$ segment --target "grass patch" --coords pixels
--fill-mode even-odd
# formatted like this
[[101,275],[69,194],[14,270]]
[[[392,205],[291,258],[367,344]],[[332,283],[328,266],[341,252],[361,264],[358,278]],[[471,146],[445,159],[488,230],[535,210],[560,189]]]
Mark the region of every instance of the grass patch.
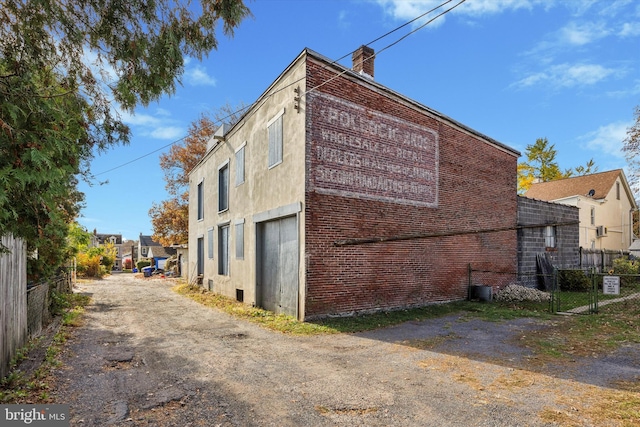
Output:
[[566,402],[561,398],[559,403],[564,404],[570,410],[552,410],[547,408],[541,411],[540,416],[543,421],[555,423],[562,426],[577,427],[588,425],[612,425],[626,427],[638,426],[640,422],[640,394],[626,391],[598,390],[593,389],[578,401],[574,400]]
[[345,333],[368,331],[400,324],[409,321],[420,321],[457,314],[463,315],[463,319],[478,318],[484,320],[498,322],[523,317],[546,318],[552,317],[546,310],[547,303],[518,304],[494,303],[489,304],[465,301],[458,301],[449,303],[435,304],[413,309],[387,311],[364,315],[349,317],[326,318],[316,322]]
[[27,358],[28,354],[33,351],[37,351],[39,347],[44,348],[43,337],[38,337],[30,341],[23,349],[19,350],[11,365],[10,373],[0,380],[0,404],[26,404],[49,403],[49,376],[52,369],[60,364],[59,355],[68,337],[68,328],[81,325],[82,315],[84,311],[84,307],[90,303],[90,297],[83,295],[71,293],[72,294],[57,293],[53,302],[55,306],[52,311],[62,316],[62,327],[53,337],[50,344],[44,350],[43,361],[38,368],[28,374],[20,370],[20,362]]
[[530,333],[522,339],[526,345],[534,350],[538,355],[553,359],[577,357],[588,357],[607,354],[625,344],[640,344],[640,324],[637,320],[640,316],[640,300],[629,300],[601,307],[599,314],[585,315],[579,315],[568,317],[556,317],[557,321],[550,326]]
[[455,314],[462,314],[465,319],[478,318],[489,321],[502,321],[523,317],[550,318],[547,303],[496,303],[486,304],[474,302],[462,301],[432,305],[411,309],[378,312],[370,314],[345,317],[330,317],[308,322],[301,322],[290,316],[274,313],[260,308],[252,307],[229,298],[209,291],[201,287],[183,283],[177,285],[172,289],[177,293],[183,295],[203,305],[218,309],[239,318],[259,324],[271,330],[298,335],[309,335],[362,332],[396,325],[410,321],[420,321]]
[[[548,303],[519,302],[515,303],[483,303],[463,301],[431,305],[419,308],[381,312],[347,317],[331,317],[309,322],[301,322],[292,317],[249,306],[226,297],[208,291],[201,287],[179,283],[173,290],[205,306],[218,309],[234,316],[260,325],[271,330],[297,335],[310,335],[363,332],[392,326],[411,321],[421,321],[451,315],[458,315],[460,321],[475,319],[499,322],[525,317],[551,321],[548,326],[529,333],[519,341],[535,352],[539,362],[551,360],[558,361],[579,356],[590,356],[607,353],[626,343],[640,343],[640,304],[639,300],[630,300],[601,307],[599,314],[562,317],[548,313]],[[409,343],[418,348],[430,348],[438,343],[430,341]]]
[[249,306],[229,298],[208,291],[203,288],[197,286],[186,284],[179,284],[172,289],[177,293],[187,297],[205,306],[217,309],[241,319],[247,320],[253,323],[259,324],[264,327],[271,330],[298,335],[311,335],[337,333],[337,331],[325,326],[317,324],[301,322],[290,316],[276,313],[259,308]]

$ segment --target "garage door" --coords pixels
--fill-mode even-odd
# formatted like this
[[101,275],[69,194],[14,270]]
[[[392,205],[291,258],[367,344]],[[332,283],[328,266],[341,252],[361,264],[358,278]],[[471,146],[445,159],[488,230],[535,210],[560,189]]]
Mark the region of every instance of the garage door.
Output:
[[299,255],[297,225],[297,216],[292,216],[286,218],[264,222],[257,225],[258,258],[257,273],[257,302],[260,307],[278,313],[283,313],[297,317],[298,307],[298,261]]

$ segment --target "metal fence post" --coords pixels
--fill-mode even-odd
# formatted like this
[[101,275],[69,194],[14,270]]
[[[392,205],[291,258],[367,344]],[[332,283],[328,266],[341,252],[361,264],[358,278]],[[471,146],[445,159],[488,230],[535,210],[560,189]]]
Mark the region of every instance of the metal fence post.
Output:
[[472,298],[472,294],[471,296],[472,290],[472,270],[470,262],[468,265],[468,294],[467,299],[470,301]]
[[559,305],[558,286],[558,270],[554,266],[553,270],[552,285],[550,303],[550,311],[552,314],[556,314],[558,310]]
[[598,313],[598,279],[597,281],[598,276],[594,267],[591,270],[591,276],[592,281],[591,285],[590,312],[591,314]]

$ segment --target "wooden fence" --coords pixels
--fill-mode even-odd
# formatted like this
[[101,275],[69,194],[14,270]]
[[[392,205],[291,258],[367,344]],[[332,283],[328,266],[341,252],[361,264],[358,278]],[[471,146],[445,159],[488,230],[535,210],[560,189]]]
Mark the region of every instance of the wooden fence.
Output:
[[10,252],[6,253],[0,253],[0,378],[4,377],[8,372],[10,361],[15,356],[16,351],[25,345],[28,337],[27,316],[27,289],[26,266],[26,243],[21,239],[17,239],[10,235],[0,236],[0,244]]
[[580,263],[579,268],[587,270],[591,267],[596,267],[599,272],[605,272],[613,267],[613,261],[616,259],[625,257],[629,255],[629,252],[622,251],[591,249],[580,248],[579,251]]

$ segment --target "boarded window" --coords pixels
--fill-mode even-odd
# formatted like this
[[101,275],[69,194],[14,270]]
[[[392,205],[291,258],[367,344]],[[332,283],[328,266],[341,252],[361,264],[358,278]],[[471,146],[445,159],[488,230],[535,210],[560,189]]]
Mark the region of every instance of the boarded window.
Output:
[[204,189],[203,187],[204,183],[203,181],[198,184],[197,191],[197,219],[201,221],[204,217],[204,202],[203,198],[204,194]]
[[282,113],[268,124],[268,136],[269,140],[268,155],[268,167],[270,168],[282,163],[283,159],[283,115]]
[[245,182],[245,145],[244,145],[235,152],[236,169],[235,184],[237,186]]
[[210,228],[206,231],[208,231],[207,236],[208,242],[208,258],[213,260],[214,256],[214,228]]
[[228,276],[229,274],[229,225],[228,225],[218,227],[219,232],[218,241],[219,258],[218,256],[218,274]]
[[229,196],[229,166],[228,162],[219,168],[218,175],[219,180],[218,197],[218,211],[221,212],[227,210],[229,206],[228,204]]
[[236,259],[244,259],[244,222],[239,222],[241,223],[236,223],[235,228],[235,241]]

